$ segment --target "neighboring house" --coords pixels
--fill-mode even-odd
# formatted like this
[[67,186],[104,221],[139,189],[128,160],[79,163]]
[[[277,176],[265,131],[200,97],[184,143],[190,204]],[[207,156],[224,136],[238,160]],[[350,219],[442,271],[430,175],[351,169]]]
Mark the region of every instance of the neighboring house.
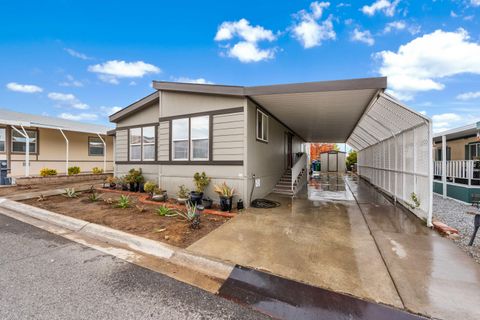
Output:
[[[90,172],[94,166],[109,171],[113,171],[113,138],[107,135],[108,127],[104,126],[66,120],[58,118],[16,112],[0,108],[0,166],[4,175],[7,174],[14,179],[18,177],[39,175],[40,170],[46,167],[57,170],[58,174],[64,174],[69,166],[79,166],[82,172]],[[26,137],[28,137],[29,148],[27,153],[27,144]]]
[[[433,138],[434,167],[434,192],[465,202],[471,202],[474,195],[480,195],[480,122],[442,132],[435,134]],[[441,174],[445,171],[446,175]]]
[[[240,197],[248,207],[251,198],[261,198],[274,191],[288,191],[292,195],[305,184],[305,175],[307,164],[304,146],[306,142],[347,143],[359,152],[359,174],[401,202],[408,203],[412,193],[416,194],[422,204],[413,212],[430,225],[432,190],[426,186],[431,185],[431,121],[426,117],[406,107],[384,92],[387,85],[387,78],[372,78],[248,87],[166,82],[154,81],[152,86],[156,91],[110,116],[110,121],[115,123],[115,176],[123,176],[132,168],[141,168],[146,178],[156,182],[174,198],[181,184],[193,188],[193,173],[205,171],[213,180],[206,193],[214,199],[219,199],[213,192],[213,185],[224,182],[235,188],[237,192],[236,202]],[[402,147],[394,143],[398,139],[403,139],[411,152],[416,147],[416,152],[406,154],[409,160],[403,160],[404,153],[389,152]],[[423,143],[416,145],[413,138]],[[398,161],[393,161],[392,156],[397,156]],[[416,160],[423,160],[415,166]]]

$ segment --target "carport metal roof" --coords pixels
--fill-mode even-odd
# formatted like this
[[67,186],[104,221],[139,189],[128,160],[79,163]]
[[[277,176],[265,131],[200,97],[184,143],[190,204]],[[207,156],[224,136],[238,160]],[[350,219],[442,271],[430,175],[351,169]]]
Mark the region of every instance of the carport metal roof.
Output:
[[[409,109],[384,92],[387,86],[387,77],[381,77],[370,78],[272,85],[251,87],[154,81],[153,86],[156,90],[243,97],[247,98],[259,105],[307,142],[324,142],[341,143],[346,142],[354,148],[360,150],[391,137],[393,133],[398,133],[404,130],[422,124],[429,119]],[[110,120],[115,122],[151,104],[153,99],[158,98],[158,94],[154,93],[111,115]]]

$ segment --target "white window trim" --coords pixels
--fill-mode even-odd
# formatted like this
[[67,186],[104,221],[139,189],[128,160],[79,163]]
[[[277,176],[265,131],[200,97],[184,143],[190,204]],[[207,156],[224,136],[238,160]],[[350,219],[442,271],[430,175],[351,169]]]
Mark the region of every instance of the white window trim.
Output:
[[[189,121],[190,121],[190,131],[189,135],[190,139],[190,144],[189,142],[191,153],[189,153],[191,162],[192,161],[209,161],[210,147],[210,120],[211,122],[210,116],[200,116],[198,117],[191,117]],[[192,136],[192,132],[191,119],[196,118],[203,118],[201,117],[206,117],[208,120],[209,127],[208,131],[207,136],[206,138],[193,139]],[[194,158],[193,155],[193,143],[194,141],[198,141],[201,140],[207,140],[207,157],[205,158]]]
[[[269,139],[269,116],[264,112],[259,109],[257,109],[255,127],[256,125],[256,136],[257,140],[268,143]],[[259,133],[258,123],[259,116],[259,114],[261,117],[261,129]],[[263,139],[263,135],[265,127],[265,121],[266,123],[266,139]]]
[[3,150],[0,149],[0,153],[2,153],[6,152],[6,146],[7,148],[6,143],[7,143],[6,140],[6,128],[4,127],[0,127],[0,130],[3,130],[4,132],[4,140],[1,140],[0,141],[3,141],[4,145],[3,143]]
[[[35,146],[34,151],[29,151],[30,154],[38,154],[38,137],[39,135],[38,130],[30,129],[25,129],[26,132],[34,132],[35,134],[35,138],[34,136],[35,142],[32,142],[32,138],[29,137],[29,145],[32,144]],[[14,134],[18,133],[12,129],[11,138],[11,144],[10,142],[11,152],[13,154],[24,154],[27,152],[18,151],[14,151],[13,144],[14,146]],[[20,138],[25,138],[22,136],[20,136]],[[21,143],[25,144],[24,142]]]
[[[188,130],[188,135],[187,139],[173,139],[173,127],[174,121],[187,119],[189,124],[188,125],[189,129],[190,127],[190,118],[184,117],[186,118],[181,118],[175,119],[171,121],[172,131],[171,129],[172,134],[171,141],[171,150],[172,154],[171,157],[172,161],[188,161],[190,156],[190,145],[189,140],[190,142],[190,130]],[[185,158],[175,158],[175,146],[174,142],[181,142],[186,140],[187,144],[187,157]]]
[[[145,159],[144,156],[144,145],[153,145],[155,149],[156,147],[156,126],[146,126],[142,127],[138,127],[130,128],[129,130],[128,139],[129,157],[129,161],[144,161],[146,162],[155,161],[155,151],[154,149],[154,154],[153,158],[149,159]],[[144,143],[143,140],[143,129],[146,128],[150,128],[148,127],[153,127],[154,131],[154,142],[152,143]],[[135,130],[133,129],[140,129],[140,143],[136,143],[132,144],[131,141],[131,130]],[[133,159],[132,156],[132,146],[140,146],[140,158]]]
[[[155,154],[156,136],[156,127],[154,126],[146,126],[141,128],[141,155],[142,161],[155,161]],[[151,143],[144,143],[144,136],[143,131],[144,133],[144,128],[153,128],[154,136],[154,141]],[[145,145],[149,146],[153,145],[154,147],[154,149],[153,158],[146,159],[144,156],[144,147]]]

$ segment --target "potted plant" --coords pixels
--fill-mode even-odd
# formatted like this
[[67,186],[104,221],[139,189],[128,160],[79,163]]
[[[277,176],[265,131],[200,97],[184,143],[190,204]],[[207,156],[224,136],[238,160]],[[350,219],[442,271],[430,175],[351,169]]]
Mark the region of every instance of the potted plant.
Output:
[[229,187],[225,182],[220,185],[215,185],[214,187],[214,191],[219,195],[220,199],[220,206],[222,211],[226,211],[230,212],[232,208],[233,198],[233,197],[235,193],[235,189],[233,187]]
[[211,209],[213,204],[213,200],[211,198],[207,197],[205,197],[204,199],[203,197],[202,203],[205,209]]
[[130,191],[133,192],[138,192],[141,188],[143,191],[143,185],[145,180],[142,174],[142,170],[141,169],[137,170],[133,168],[132,169],[131,168],[126,176],[126,179],[130,187]]
[[128,185],[128,181],[126,176],[121,176],[123,177],[118,178],[117,183],[120,187],[122,191],[127,191],[129,190]]
[[155,189],[157,188],[157,184],[151,181],[148,181],[144,183],[144,191],[150,195],[150,197],[153,197]]
[[145,192],[144,189],[144,185],[145,179],[141,173],[141,171],[140,170],[140,174],[136,176],[136,187],[137,191],[141,192]]
[[167,191],[160,188],[156,186],[154,189],[152,197],[152,200],[156,201],[163,202],[167,201],[168,197],[167,195]]
[[192,203],[199,205],[203,204],[202,203],[203,194],[206,187],[207,187],[211,180],[211,178],[206,175],[205,172],[200,173],[196,172],[194,175],[193,179],[195,186],[195,190],[190,192],[190,199]]
[[185,185],[181,185],[180,187],[179,185],[179,190],[177,193],[177,202],[180,204],[185,204],[188,200],[189,191],[188,188],[185,187]]
[[116,180],[116,178],[112,176],[108,176],[105,180],[105,183],[108,184],[109,188],[111,189],[115,189],[116,185],[117,178]]

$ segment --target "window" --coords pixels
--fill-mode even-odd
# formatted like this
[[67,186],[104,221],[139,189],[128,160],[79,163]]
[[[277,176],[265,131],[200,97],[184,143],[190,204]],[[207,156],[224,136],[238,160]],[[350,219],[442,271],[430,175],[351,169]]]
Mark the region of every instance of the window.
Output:
[[[26,141],[25,137],[15,130],[12,130],[12,152],[17,153],[25,153],[26,149]],[[29,153],[37,153],[37,131],[33,130],[26,130],[26,132],[29,138]]]
[[188,160],[189,156],[189,119],[187,118],[172,120],[172,154],[173,152],[172,159],[175,160]]
[[88,140],[88,155],[91,156],[103,156],[104,154],[104,145],[101,139],[97,137],[89,137]]
[[[437,148],[436,151],[435,160],[438,161],[442,161],[442,150],[441,148]],[[446,151],[447,159],[445,160],[450,161],[451,159],[451,147],[448,147],[448,145]]]
[[0,128],[0,152],[5,152],[6,133],[6,132],[5,128]]
[[467,145],[468,151],[468,153],[466,159],[469,160],[475,160],[480,157],[480,143],[472,143]]
[[130,142],[130,161],[151,161],[155,160],[155,126],[150,126],[148,127],[133,128],[129,130]]
[[195,117],[191,118],[191,145],[192,153],[191,160],[209,160],[209,116],[203,116],[201,117]]
[[257,139],[264,142],[268,142],[268,127],[269,117],[263,112],[257,109],[257,126],[256,133]]
[[209,132],[210,116],[198,116],[200,117],[185,118],[172,120],[172,160],[177,161],[187,161],[189,160],[194,161],[209,160]]

